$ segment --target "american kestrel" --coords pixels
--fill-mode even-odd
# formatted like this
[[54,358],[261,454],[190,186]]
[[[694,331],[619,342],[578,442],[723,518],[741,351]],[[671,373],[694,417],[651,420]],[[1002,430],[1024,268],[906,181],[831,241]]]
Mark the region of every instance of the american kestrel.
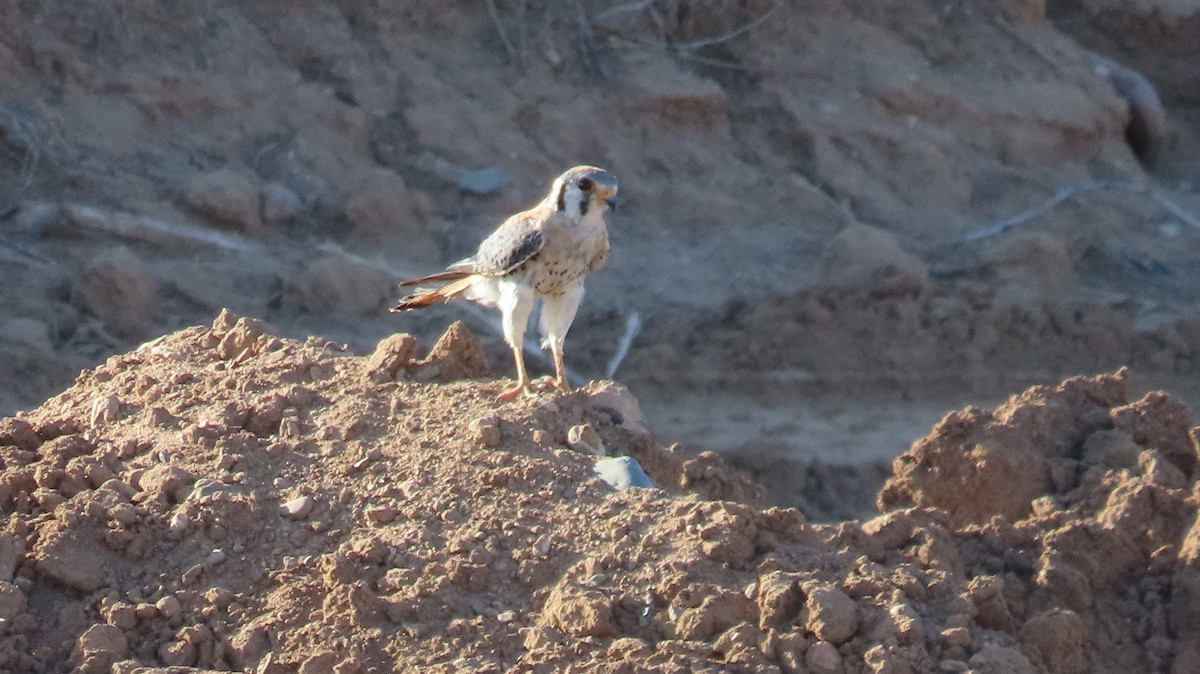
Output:
[[453,264],[441,272],[400,284],[406,286],[445,281],[441,287],[421,289],[402,299],[391,311],[402,311],[463,298],[501,309],[504,338],[513,352],[518,378],[516,385],[500,394],[500,400],[531,392],[523,356],[523,335],[536,300],[542,300],[541,320],[542,346],[552,352],[555,368],[555,385],[562,390],[569,390],[563,362],[563,343],[584,294],[584,277],[604,265],[610,250],[604,215],[614,207],[618,184],[616,177],[600,168],[585,165],[568,169],[554,181],[547,196],[533,208],[511,216],[480,244],[475,255]]

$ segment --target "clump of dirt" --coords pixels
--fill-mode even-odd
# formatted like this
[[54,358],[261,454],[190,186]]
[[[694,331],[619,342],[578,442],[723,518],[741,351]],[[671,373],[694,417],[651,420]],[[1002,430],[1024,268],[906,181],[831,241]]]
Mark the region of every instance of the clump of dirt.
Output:
[[[1187,408],[1164,393],[1153,392],[1131,403],[1124,369],[1114,375],[1068,379],[1057,387],[1035,386],[991,411],[969,408],[950,414],[894,462],[894,472],[877,497],[883,511],[912,506],[940,511],[975,552],[986,551],[995,556],[983,563],[1002,573],[1004,596],[991,616],[976,619],[1005,628],[1026,619],[1021,635],[1050,671],[1115,671],[1122,667],[1152,671],[1190,672],[1200,665],[1200,642],[1193,607],[1198,586],[1196,469],[1200,451],[1200,427],[1194,427]],[[962,549],[942,561],[967,560]],[[1121,626],[1123,619],[1136,627],[1131,635]],[[1075,652],[1063,653],[1065,642]]]
[[[1052,672],[1193,671],[1198,662],[1199,535],[1196,530],[1196,431],[1180,406],[1162,393],[1129,403],[1122,373],[1030,390],[994,411],[955,411],[899,460],[878,501],[888,511],[864,522],[810,523],[800,511],[758,503],[761,490],[713,456],[664,447],[642,426],[636,400],[619,385],[599,381],[577,392],[495,402],[503,383],[484,380],[418,381],[415,374],[438,362],[438,374],[478,375],[479,344],[459,325],[423,360],[411,338],[386,339],[376,354],[360,357],[320,338],[302,342],[275,336],[265,324],[223,313],[210,328],[187,328],[110,359],[34,411],[0,422],[0,593],[0,671],[128,672],[147,665],[275,672],[493,671],[850,672],[994,671]],[[595,447],[637,458],[661,488],[615,491],[593,474]]]

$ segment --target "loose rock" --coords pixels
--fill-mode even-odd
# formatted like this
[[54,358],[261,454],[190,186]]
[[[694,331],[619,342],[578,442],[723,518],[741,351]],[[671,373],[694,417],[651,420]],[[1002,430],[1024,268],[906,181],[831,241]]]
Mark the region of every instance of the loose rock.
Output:
[[573,587],[566,583],[559,583],[547,598],[542,617],[546,624],[566,634],[578,637],[607,637],[613,635],[616,630],[613,621],[613,608],[611,599],[605,592],[594,590],[583,590]]
[[469,424],[468,428],[474,436],[478,444],[483,447],[491,449],[500,446],[502,437],[500,427],[500,418],[493,415],[475,419]]
[[380,341],[368,359],[366,365],[366,372],[369,379],[377,383],[383,383],[395,380],[399,371],[410,364],[418,346],[417,340],[413,336],[403,333],[397,333],[389,336]]
[[832,674],[841,670],[842,656],[834,645],[826,641],[818,641],[806,651],[805,660],[810,670],[817,674]]
[[819,638],[836,646],[845,642],[857,632],[858,622],[857,607],[854,601],[839,588],[829,585],[809,585],[804,588],[808,617],[806,628]]
[[298,520],[306,518],[312,511],[316,501],[310,495],[303,495],[290,500],[282,504],[280,508],[280,514],[285,516],[293,520]]
[[632,488],[657,488],[654,483],[645,472],[635,458],[626,456],[606,458],[597,461],[593,468],[593,472],[600,478],[616,490],[621,491]]
[[569,428],[567,436],[568,446],[577,451],[601,457],[606,456],[607,452],[599,434],[591,424],[580,424]]

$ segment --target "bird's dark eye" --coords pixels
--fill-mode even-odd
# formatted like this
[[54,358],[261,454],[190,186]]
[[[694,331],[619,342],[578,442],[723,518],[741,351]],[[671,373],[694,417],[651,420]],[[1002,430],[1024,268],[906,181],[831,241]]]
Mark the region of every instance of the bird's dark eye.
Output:
[[592,191],[594,187],[594,180],[585,177],[580,179],[577,184],[581,191],[588,192]]

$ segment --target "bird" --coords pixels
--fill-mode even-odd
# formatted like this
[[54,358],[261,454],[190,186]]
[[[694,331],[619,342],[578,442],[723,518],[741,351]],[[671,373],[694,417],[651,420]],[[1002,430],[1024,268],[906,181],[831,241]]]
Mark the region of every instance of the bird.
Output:
[[509,217],[479,245],[475,255],[451,264],[440,272],[404,282],[400,286],[443,285],[419,289],[401,299],[390,311],[402,312],[462,298],[501,310],[503,337],[514,355],[517,383],[499,394],[499,400],[534,394],[524,363],[523,340],[532,310],[539,299],[542,303],[540,326],[543,347],[551,351],[555,369],[554,386],[565,393],[571,391],[564,368],[563,345],[583,297],[585,277],[603,267],[611,252],[605,215],[616,208],[617,177],[597,166],[581,165],[566,170],[554,180],[546,197],[533,207]]

